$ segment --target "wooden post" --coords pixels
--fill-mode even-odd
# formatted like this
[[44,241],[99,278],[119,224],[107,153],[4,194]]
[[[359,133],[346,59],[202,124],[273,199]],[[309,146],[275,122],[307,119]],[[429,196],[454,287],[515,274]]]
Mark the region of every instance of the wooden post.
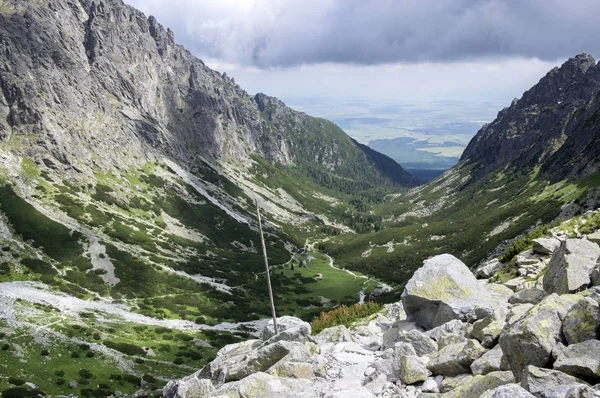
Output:
[[260,234],[262,246],[265,265],[266,270],[267,284],[269,294],[275,334],[278,334],[275,306],[274,305],[274,301],[270,279],[270,273],[269,268],[266,248],[265,241],[263,235],[261,219],[258,202],[256,199],[256,205]]

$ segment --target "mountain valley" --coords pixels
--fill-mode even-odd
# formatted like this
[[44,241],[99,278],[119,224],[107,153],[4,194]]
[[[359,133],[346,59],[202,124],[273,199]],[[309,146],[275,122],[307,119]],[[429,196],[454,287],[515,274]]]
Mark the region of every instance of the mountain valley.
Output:
[[370,299],[383,303],[397,301],[405,284],[428,257],[450,252],[473,270],[484,261],[501,256],[507,267],[499,277],[505,280],[519,276],[513,257],[536,232],[550,230],[559,220],[576,219],[600,204],[599,137],[600,67],[590,55],[578,55],[547,75],[476,134],[458,164],[424,186],[392,159],[354,140],[332,122],[301,113],[264,94],[249,95],[229,77],[213,70],[176,43],[173,32],[119,0],[64,0],[40,1],[7,0],[0,2],[0,299],[0,392],[27,384],[30,394],[95,396],[115,389],[126,395],[155,396],[169,380],[189,375],[213,359],[220,347],[259,335],[270,315],[256,211],[258,205],[263,218],[277,314],[293,315],[308,321],[322,312]]

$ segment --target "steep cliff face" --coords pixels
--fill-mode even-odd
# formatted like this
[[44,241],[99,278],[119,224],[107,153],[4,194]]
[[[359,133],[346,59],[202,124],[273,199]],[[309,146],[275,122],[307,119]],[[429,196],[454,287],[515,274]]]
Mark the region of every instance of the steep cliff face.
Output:
[[285,148],[289,150],[291,158],[296,168],[322,185],[345,192],[350,184],[354,190],[357,185],[365,189],[395,183],[412,186],[417,185],[417,180],[393,160],[355,141],[337,126],[328,120],[310,117],[305,114],[286,107],[284,103],[276,98],[270,97],[263,94],[257,94],[254,99],[271,130],[273,137],[285,137]]
[[[0,19],[0,64],[2,95],[0,102],[0,139],[14,143],[12,149],[50,167],[66,170],[90,171],[90,165],[106,169],[114,165],[138,165],[155,156],[165,155],[187,167],[192,166],[199,155],[209,160],[243,160],[255,153],[271,162],[285,165],[304,160],[316,161],[333,173],[344,164],[344,150],[361,151],[341,130],[335,134],[314,124],[314,119],[286,107],[282,102],[262,96],[251,97],[230,78],[210,69],[175,42],[172,31],[164,29],[157,21],[126,5],[120,0],[52,0],[48,2],[13,0],[4,2]],[[359,160],[376,178],[388,176],[364,156]],[[319,144],[317,153],[312,153],[314,147],[304,148],[301,136],[312,135]],[[398,165],[391,178],[411,183],[410,177]]]
[[213,159],[244,156],[254,151],[284,162],[290,155],[277,145],[259,146],[263,122],[251,98],[230,79],[210,69],[174,42],[172,31],[166,31],[153,17],[147,18],[140,12],[123,4],[120,0],[95,1],[55,0],[48,2],[28,2],[14,3],[14,12],[5,12],[0,23],[3,108],[5,122],[2,127],[4,139],[26,140],[31,144],[24,147],[23,152],[37,152],[37,157],[49,157],[47,161],[73,165],[93,162],[109,165],[147,154],[150,148],[156,148],[180,160],[189,161],[195,151]]
[[461,159],[468,164],[475,164],[472,174],[476,180],[494,170],[507,166],[512,167],[517,170],[531,170],[540,165],[542,175],[557,180],[568,177],[581,177],[598,170],[598,159],[600,152],[597,140],[600,130],[597,119],[599,109],[600,67],[590,55],[582,54],[570,59],[561,66],[550,71],[539,83],[523,94],[521,99],[515,99],[511,106],[500,111],[496,120],[484,126],[469,144]]

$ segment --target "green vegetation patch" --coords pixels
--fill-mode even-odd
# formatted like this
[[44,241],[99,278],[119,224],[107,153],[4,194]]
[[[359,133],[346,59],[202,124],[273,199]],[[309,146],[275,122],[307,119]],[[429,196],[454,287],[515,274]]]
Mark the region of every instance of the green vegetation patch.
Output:
[[82,246],[77,242],[84,237],[82,234],[76,231],[72,231],[63,225],[50,219],[41,213],[23,199],[16,194],[11,186],[5,185],[0,188],[0,208],[8,218],[16,233],[22,236],[25,241],[31,240],[34,247],[40,248],[49,256],[58,261],[67,261],[78,256],[83,253]]
[[342,305],[328,312],[321,312],[319,316],[314,318],[311,324],[311,330],[313,335],[317,334],[324,329],[335,326],[340,325],[350,326],[353,323],[362,318],[364,318],[381,311],[382,305],[371,301],[360,305],[362,304],[355,304],[349,307]]

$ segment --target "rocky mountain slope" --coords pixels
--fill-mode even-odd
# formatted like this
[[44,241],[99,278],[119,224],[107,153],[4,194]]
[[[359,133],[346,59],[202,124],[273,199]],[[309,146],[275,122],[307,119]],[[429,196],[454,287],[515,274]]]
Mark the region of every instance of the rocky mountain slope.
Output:
[[168,383],[163,394],[167,398],[264,396],[275,397],[455,397],[459,398],[544,397],[600,397],[600,317],[600,229],[579,237],[572,227],[585,225],[600,213],[596,211],[579,220],[570,220],[552,229],[547,236],[533,240],[533,249],[518,253],[518,263],[530,271],[528,280],[518,284],[511,281],[493,283],[493,279],[477,280],[464,263],[447,253],[427,259],[405,286],[401,302],[386,306],[385,311],[349,327],[335,326],[312,336],[310,325],[295,317],[279,318],[280,332],[276,335],[271,321],[261,338],[223,347],[215,360],[191,376]]
[[341,264],[355,270],[379,275],[402,284],[408,280],[424,259],[433,254],[448,252],[459,258],[471,267],[475,267],[500,245],[508,245],[511,239],[536,227],[550,223],[558,217],[568,217],[597,207],[600,202],[599,141],[600,130],[597,124],[600,67],[590,55],[581,54],[565,62],[561,67],[552,70],[520,98],[499,113],[495,120],[482,128],[469,144],[459,164],[429,183],[407,192],[388,196],[384,204],[372,204],[367,210],[383,220],[381,230],[366,234],[335,236],[322,246]]
[[[526,119],[538,130],[547,125],[550,136],[557,136],[553,122],[565,117],[564,138],[555,139],[543,163],[514,170],[468,158],[430,184],[407,191],[414,182],[394,161],[355,142],[334,124],[287,108],[280,100],[261,94],[250,96],[229,77],[212,70],[175,43],[172,32],[118,0],[0,0],[0,341],[0,389],[9,394],[34,394],[96,396],[123,393],[156,394],[171,379],[182,377],[212,361],[222,346],[258,336],[271,312],[265,297],[265,278],[255,208],[261,208],[278,313],[309,319],[340,304],[399,293],[426,257],[448,252],[474,267],[501,243],[538,224],[549,229],[554,218],[596,205],[599,181],[596,162],[595,120],[594,73],[589,57],[580,56],[555,73],[567,83],[560,107],[551,110],[542,84],[523,102],[547,109],[552,118]],[[526,282],[532,270],[508,255],[497,278],[517,286]],[[524,110],[519,108],[497,124],[510,127],[524,120]],[[574,163],[565,168],[560,163],[570,155]],[[495,153],[509,166],[513,158]],[[499,126],[489,140],[504,132]],[[485,137],[477,140],[485,153]]]
[[311,163],[317,165],[333,178],[361,178],[379,184],[391,181],[410,183],[412,178],[398,166],[379,168],[379,164],[340,130],[328,123],[289,109],[280,101],[262,95],[250,96],[231,79],[210,69],[174,41],[173,33],[163,28],[153,17],[149,18],[118,0],[93,1],[55,0],[48,3],[15,0],[3,3],[1,28],[3,57],[0,61],[2,94],[0,135],[12,145],[12,152],[79,180],[97,170],[110,170],[114,165],[140,167],[146,161],[163,155],[189,170],[203,157],[213,162],[220,160],[236,160],[242,164],[254,153],[274,164],[286,165]]
[[473,179],[480,178],[494,170],[502,168],[517,170],[531,170],[537,167],[541,168],[541,175],[556,181],[566,178],[580,178],[598,170],[599,153],[597,140],[600,130],[597,117],[599,111],[600,69],[593,57],[584,53],[570,59],[559,68],[553,69],[519,99],[515,99],[511,106],[500,111],[497,118],[491,123],[484,126],[469,144],[461,158],[466,165],[475,165],[471,171]]
[[175,43],[172,32],[119,0],[84,1],[74,0],[30,1],[0,1],[0,348],[0,390],[30,382],[50,395],[91,395],[92,385],[116,384],[121,393],[130,394],[144,386],[151,390],[209,361],[221,346],[255,334],[270,310],[264,299],[264,268],[255,213],[258,204],[264,217],[270,265],[278,269],[272,277],[279,311],[307,318],[341,303],[352,303],[382,284],[373,278],[340,270],[328,256],[315,250],[313,241],[333,233],[353,233],[359,228],[373,229],[376,220],[349,216],[362,200],[372,200],[415,183],[397,163],[356,143],[334,124],[287,108],[280,100],[260,94],[252,97],[225,75],[212,70]]

